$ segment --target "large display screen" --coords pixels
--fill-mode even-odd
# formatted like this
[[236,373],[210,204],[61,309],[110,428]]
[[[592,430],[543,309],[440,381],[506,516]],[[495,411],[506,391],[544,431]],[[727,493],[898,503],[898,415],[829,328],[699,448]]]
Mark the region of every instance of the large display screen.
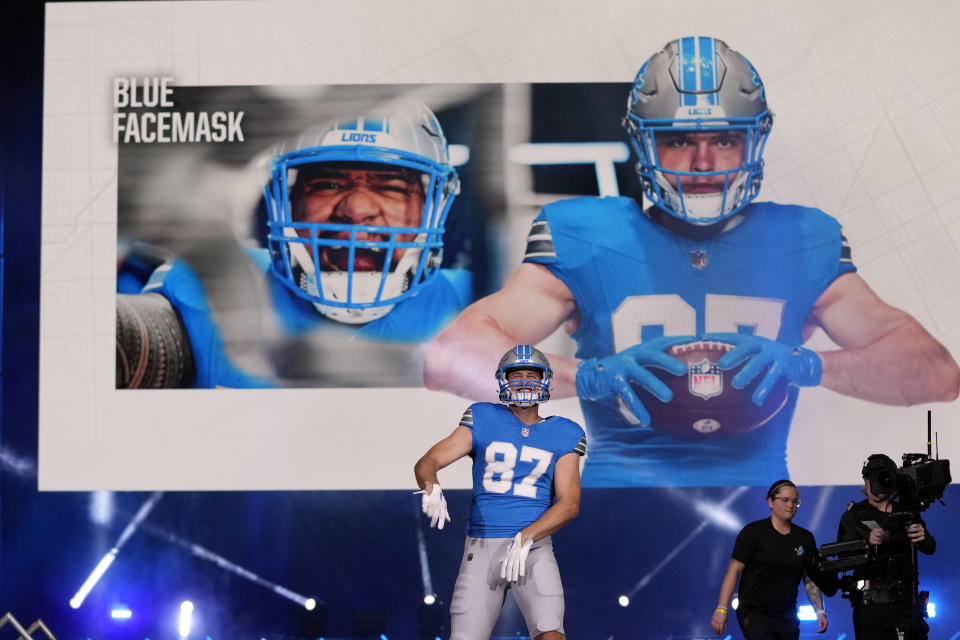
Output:
[[[452,432],[470,401],[497,401],[497,350],[459,314],[467,307],[483,310],[519,268],[571,295],[561,313],[535,294],[496,314],[497,327],[544,350],[555,364],[554,397],[542,409],[583,423],[591,446],[584,467],[584,486],[766,485],[787,473],[799,484],[854,484],[850,458],[925,450],[928,408],[942,457],[957,457],[957,401],[900,406],[918,393],[931,400],[960,350],[959,224],[960,126],[954,116],[960,92],[945,25],[928,24],[894,3],[868,8],[822,3],[768,10],[763,3],[711,4],[614,3],[590,10],[576,5],[375,1],[353,5],[329,2],[72,3],[47,5],[44,93],[40,409],[40,489],[47,490],[401,489],[414,486],[412,465],[430,445]],[[638,69],[651,54],[687,35],[719,37],[750,60],[772,114],[757,201],[805,208],[752,204],[734,227],[709,236],[682,233],[629,203],[643,199],[635,149],[621,123]],[[662,335],[700,335],[730,330],[824,353],[821,385],[777,387],[759,408],[745,392],[732,410],[711,408],[730,390],[731,373],[714,367],[706,347],[672,383],[676,399],[666,404],[639,393],[655,418],[651,429],[617,398],[579,403],[573,381],[577,359],[613,355]],[[444,476],[444,487],[470,487],[469,466],[457,465]],[[579,197],[565,214],[536,218],[542,205]],[[692,411],[694,430],[680,435],[662,425]],[[737,79],[722,55],[714,65],[724,82]]]

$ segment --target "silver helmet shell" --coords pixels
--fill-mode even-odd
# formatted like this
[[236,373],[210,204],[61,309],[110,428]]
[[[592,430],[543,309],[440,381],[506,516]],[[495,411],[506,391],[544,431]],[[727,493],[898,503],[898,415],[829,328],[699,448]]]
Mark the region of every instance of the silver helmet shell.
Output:
[[[547,359],[542,352],[530,345],[517,345],[505,354],[500,360],[495,375],[499,388],[499,397],[501,402],[520,407],[529,407],[548,400],[550,396],[550,384],[552,380],[552,370]],[[511,371],[518,369],[530,369],[540,372],[541,380],[519,380],[509,381],[508,376]]]
[[[693,224],[711,224],[735,214],[759,195],[763,174],[763,150],[773,122],[773,115],[767,105],[763,83],[753,65],[741,54],[731,49],[721,40],[709,37],[683,37],[669,42],[642,65],[635,79],[627,100],[627,112],[623,122],[638,158],[636,168],[646,196],[655,204],[671,215]],[[740,131],[745,137],[744,157],[739,167],[720,171],[698,172],[663,168],[657,153],[657,136],[682,132],[713,132],[719,130]],[[704,177],[711,175],[721,176],[723,184],[722,194],[684,194],[680,179],[686,176]]]
[[[277,149],[270,163],[270,182],[263,188],[268,210],[268,241],[273,273],[293,292],[312,303],[319,312],[336,321],[353,324],[366,323],[386,315],[394,305],[414,295],[440,272],[446,218],[459,188],[458,175],[449,160],[448,145],[438,120],[428,107],[417,101],[408,101],[386,112],[348,118],[308,131]],[[422,185],[423,207],[418,226],[404,227],[297,221],[293,216],[297,175],[321,164],[356,163],[387,165],[416,173]],[[319,253],[330,246],[347,252],[347,269],[323,268]],[[355,268],[357,254],[362,251],[378,255],[383,267],[365,270]]]

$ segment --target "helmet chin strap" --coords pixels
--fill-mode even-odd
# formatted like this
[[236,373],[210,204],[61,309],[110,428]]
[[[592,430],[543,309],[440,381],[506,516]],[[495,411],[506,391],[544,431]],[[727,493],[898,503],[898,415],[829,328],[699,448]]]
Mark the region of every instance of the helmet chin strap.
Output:
[[[698,225],[712,224],[729,215],[742,203],[747,179],[749,172],[745,170],[741,170],[724,193],[710,194],[690,194],[682,196],[665,177],[661,171],[655,171],[657,183],[664,200],[663,204],[667,210],[688,223]],[[726,201],[723,200],[726,193]]]
[[545,401],[544,394],[545,384],[541,381],[537,381],[534,385],[530,381],[520,381],[516,382],[507,382],[501,391],[501,400],[509,405],[524,408],[537,405]]
[[[347,272],[329,271],[320,273],[320,280],[323,290],[323,297],[333,301],[346,302],[348,289],[352,285],[353,300],[360,303],[371,302],[376,298],[382,281],[384,281],[380,299],[389,299],[399,296],[409,288],[417,267],[422,249],[414,248],[406,250],[394,269],[384,277],[383,271],[354,271],[352,277]],[[345,324],[364,324],[383,317],[393,309],[393,303],[351,308],[313,302],[314,309],[326,317]],[[320,297],[316,269],[310,252],[303,243],[292,242],[288,243],[293,263],[301,272],[296,284],[311,296]],[[416,240],[422,242],[426,234],[420,234]],[[291,229],[286,229],[285,234],[294,233]]]
[[[357,308],[341,307],[315,302],[312,304],[320,313],[329,318],[345,324],[363,324],[381,318],[391,311],[394,305],[382,305]],[[336,301],[346,301],[346,293],[351,283],[351,276],[346,272],[325,272],[321,275],[324,297]],[[361,297],[372,300],[379,288],[383,276],[380,270],[370,272],[354,272],[352,279],[352,290],[354,298]],[[396,274],[388,274],[382,297],[393,297],[400,294],[402,289],[391,294],[391,280]],[[311,294],[316,295],[316,285],[313,283]]]

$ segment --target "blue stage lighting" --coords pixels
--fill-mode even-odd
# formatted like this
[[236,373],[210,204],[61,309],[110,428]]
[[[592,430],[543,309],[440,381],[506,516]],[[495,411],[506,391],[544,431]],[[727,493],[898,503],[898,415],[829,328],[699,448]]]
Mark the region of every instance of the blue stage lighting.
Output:
[[155,491],[143,504],[121,534],[114,546],[108,553],[103,556],[97,565],[69,602],[70,607],[76,610],[80,607],[91,590],[97,583],[113,562],[120,550],[161,498],[164,493]]
[[936,618],[936,607],[933,601],[928,600],[926,608],[927,612],[927,618]]
[[630,601],[629,597],[625,595],[622,595],[618,597],[618,604],[622,607],[628,607],[630,603]]
[[117,550],[115,547],[102,558],[83,584],[69,601],[71,608],[76,609],[80,607],[92,588],[96,584],[112,563],[116,556]]
[[802,605],[798,607],[797,614],[797,618],[802,621],[815,621],[817,617],[814,607],[810,605]]
[[423,600],[424,604],[429,606],[435,603],[437,599],[436,595],[431,593],[424,596]]
[[125,607],[117,607],[112,609],[110,613],[111,617],[116,620],[124,620],[132,618],[132,612],[129,608]]

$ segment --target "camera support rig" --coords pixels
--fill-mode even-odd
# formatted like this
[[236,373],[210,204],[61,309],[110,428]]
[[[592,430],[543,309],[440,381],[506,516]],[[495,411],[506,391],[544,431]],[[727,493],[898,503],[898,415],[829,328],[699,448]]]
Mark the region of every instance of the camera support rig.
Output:
[[[858,539],[821,545],[815,568],[823,584],[818,583],[825,594],[830,595],[841,589],[844,597],[860,604],[890,604],[896,607],[896,622],[901,640],[923,640],[927,639],[926,607],[930,593],[919,590],[918,554],[917,544],[912,542],[901,553],[886,555],[880,553],[880,545],[873,546],[863,539]],[[948,460],[933,459],[932,442],[932,416],[927,411],[927,453],[903,453],[901,467],[894,470],[887,468],[875,469],[867,478],[871,492],[875,495],[887,495],[892,506],[887,530],[900,529],[920,521],[920,512],[924,511],[935,501],[941,502],[944,490],[951,480]],[[863,589],[865,582],[859,575],[881,574],[886,578],[886,589],[878,592]]]

